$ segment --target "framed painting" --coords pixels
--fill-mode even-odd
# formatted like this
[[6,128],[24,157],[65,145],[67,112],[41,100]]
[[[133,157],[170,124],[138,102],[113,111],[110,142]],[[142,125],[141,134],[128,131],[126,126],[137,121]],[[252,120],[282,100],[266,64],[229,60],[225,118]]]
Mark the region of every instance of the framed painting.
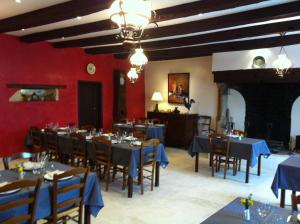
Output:
[[190,74],[188,73],[169,73],[168,76],[168,103],[175,104],[184,104],[184,98],[189,98],[189,82]]

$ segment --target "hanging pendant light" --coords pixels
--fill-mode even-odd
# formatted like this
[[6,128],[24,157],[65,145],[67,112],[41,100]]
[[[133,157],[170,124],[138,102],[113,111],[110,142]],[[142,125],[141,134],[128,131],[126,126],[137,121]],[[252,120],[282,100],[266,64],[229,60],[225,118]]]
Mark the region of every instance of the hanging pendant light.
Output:
[[277,57],[277,58],[273,63],[274,66],[276,70],[276,74],[280,77],[284,77],[284,76],[292,66],[292,62],[291,61],[288,57],[284,49],[284,47],[281,47],[280,52]]
[[131,68],[127,74],[127,78],[128,77],[130,82],[133,83],[135,83],[137,80],[139,76],[138,75],[136,68]]
[[144,53],[143,49],[140,47],[135,49],[135,53],[130,57],[130,62],[133,67],[136,68],[138,74],[139,73],[144,69],[142,68],[148,63],[148,59]]
[[121,37],[125,39],[125,40],[129,40],[134,41],[141,38],[143,30],[149,23],[151,19],[152,14],[150,1],[140,0],[115,0],[112,4],[110,8],[110,17],[113,22],[116,23],[121,30]]
[[[276,75],[277,73],[278,77],[283,78],[284,76],[292,66],[293,65],[291,60],[288,58],[287,53],[285,50],[284,46],[282,46],[276,60],[273,62],[273,66],[274,66],[276,70]],[[286,33],[285,32],[281,32],[280,35],[282,40]]]

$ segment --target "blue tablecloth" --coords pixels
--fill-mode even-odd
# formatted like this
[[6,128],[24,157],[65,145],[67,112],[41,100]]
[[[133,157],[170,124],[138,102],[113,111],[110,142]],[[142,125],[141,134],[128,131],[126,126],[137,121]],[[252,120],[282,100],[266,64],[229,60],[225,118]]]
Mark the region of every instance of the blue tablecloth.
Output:
[[[100,184],[97,176],[95,173],[91,173],[88,177],[84,197],[84,204],[89,206],[90,212],[93,216],[97,216],[99,212],[104,206],[102,197]],[[35,220],[38,220],[47,217],[51,215],[52,188],[52,182],[44,182],[41,187],[39,196],[37,204]],[[29,190],[22,190],[17,193],[8,195],[4,195],[0,196],[0,204],[4,204],[11,201],[19,199],[33,193],[33,189]],[[0,212],[0,222],[14,216],[26,213],[28,208],[26,206],[22,206],[4,212]],[[1,175],[0,180],[1,182],[6,181],[16,181],[19,177],[16,171],[6,170],[0,172]],[[63,201],[72,198],[76,197],[79,193],[79,191],[72,191],[62,195],[58,199],[58,201]],[[72,179],[60,182],[60,186],[67,185],[72,185],[80,182],[80,177],[73,177]],[[66,170],[71,167],[61,164],[55,163],[55,169]],[[25,179],[35,179],[39,176],[34,175],[30,172],[26,172],[24,178]]]
[[276,173],[272,183],[271,188],[276,197],[278,198],[278,192],[279,188],[282,189],[290,190],[295,191],[300,191],[300,157],[299,155],[295,155],[290,157],[278,165]]
[[[133,151],[130,164],[129,172],[132,177],[136,178],[138,174],[137,171],[139,165],[140,159],[140,149],[138,148],[134,148]],[[168,158],[163,145],[161,144],[159,144],[157,152],[157,157],[156,155],[157,162],[160,162],[160,165],[164,168],[166,168],[169,163]],[[153,147],[147,147],[145,150],[145,152],[153,150]]]
[[[231,138],[230,149],[230,156],[236,157],[241,159],[250,160],[250,166],[253,167],[257,164],[258,160],[258,156],[261,155],[265,156],[266,158],[271,154],[269,149],[265,141],[266,140],[247,138],[243,138],[240,140],[235,138]],[[193,157],[196,153],[205,152],[210,152],[211,150],[209,146],[209,141],[208,136],[204,135],[199,135],[201,136],[195,136],[188,150],[189,154]]]

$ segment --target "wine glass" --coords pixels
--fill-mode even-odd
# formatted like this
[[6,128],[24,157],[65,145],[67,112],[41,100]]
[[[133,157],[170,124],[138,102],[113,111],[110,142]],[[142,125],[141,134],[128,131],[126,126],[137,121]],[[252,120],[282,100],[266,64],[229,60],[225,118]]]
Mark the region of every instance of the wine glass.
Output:
[[258,216],[260,222],[258,223],[265,223],[265,220],[267,216],[271,213],[271,207],[270,203],[266,202],[268,203],[260,203],[257,208],[257,212]]

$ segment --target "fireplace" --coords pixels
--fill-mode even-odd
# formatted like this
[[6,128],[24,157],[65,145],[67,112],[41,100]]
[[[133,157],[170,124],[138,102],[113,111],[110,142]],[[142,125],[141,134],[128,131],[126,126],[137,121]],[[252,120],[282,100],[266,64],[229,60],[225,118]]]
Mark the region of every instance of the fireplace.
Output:
[[300,84],[274,83],[261,83],[259,84],[241,84],[234,87],[234,88],[241,93],[245,100],[246,104],[245,128],[249,137],[258,138],[262,138],[268,140],[273,140],[282,142],[287,149],[290,140],[291,118],[291,112],[292,106],[295,100],[300,94]]

